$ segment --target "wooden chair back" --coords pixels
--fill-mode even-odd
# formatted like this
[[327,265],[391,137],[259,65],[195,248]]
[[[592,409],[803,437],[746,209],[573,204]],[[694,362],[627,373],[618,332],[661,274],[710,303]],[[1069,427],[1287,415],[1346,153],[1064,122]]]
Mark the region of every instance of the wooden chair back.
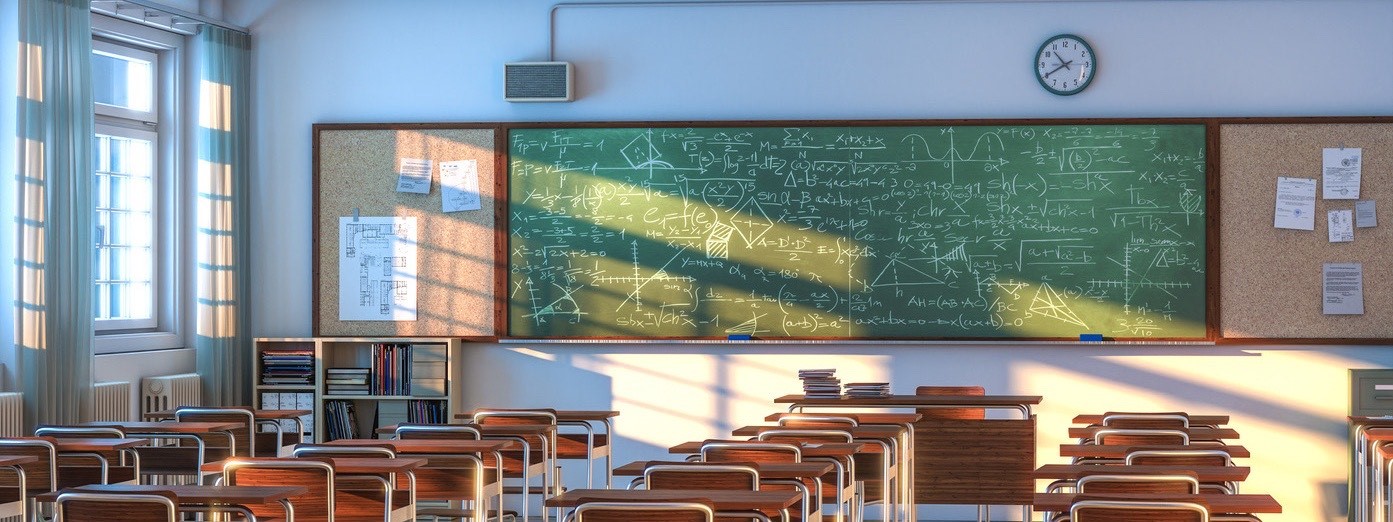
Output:
[[1097,430],[1092,439],[1094,444],[1105,445],[1120,445],[1125,446],[1148,445],[1174,445],[1183,446],[1191,443],[1187,432],[1180,430],[1156,429],[1107,428]]
[[[978,420],[985,419],[985,409],[981,408],[920,408],[915,412],[923,416],[921,420],[930,419],[971,420]],[[985,389],[981,386],[918,386],[914,394],[924,396],[957,396],[961,395],[980,396],[985,395]]]
[[374,457],[395,458],[397,453],[389,447],[367,446],[349,446],[314,444],[299,444],[292,452],[293,457],[351,458],[362,457],[370,458]]
[[721,463],[736,462],[802,462],[801,451],[797,445],[786,443],[743,441],[708,441],[700,447],[700,460],[706,462],[717,462]]
[[1070,522],[1209,522],[1208,511],[1203,505],[1187,502],[1152,502],[1105,500],[1078,500],[1070,506]]
[[413,424],[399,424],[395,431],[395,437],[399,439],[434,439],[457,440],[478,440],[482,438],[479,430],[472,426],[456,424]]
[[1101,424],[1106,427],[1115,428],[1150,429],[1174,429],[1187,430],[1191,427],[1187,412],[1105,412]]
[[179,517],[177,496],[167,491],[153,491],[137,493],[107,493],[75,491],[60,494],[56,501],[56,522],[103,522],[118,520],[122,522],[177,522]]
[[1230,453],[1220,449],[1165,450],[1159,449],[1138,449],[1128,452],[1124,464],[1131,465],[1166,465],[1189,466],[1234,466]]
[[225,440],[220,441],[215,437],[204,437],[209,450],[208,461],[217,460],[215,448],[221,447],[230,452],[230,456],[245,457],[251,457],[256,456],[255,438],[253,435],[256,424],[254,415],[251,410],[243,408],[215,408],[191,407],[185,406],[175,410],[175,420],[189,422],[234,422],[242,425],[229,431],[233,439],[232,444],[228,444]]
[[573,520],[577,522],[713,522],[716,516],[710,500],[694,499],[689,501],[675,502],[584,502],[575,509]]
[[[0,453],[17,456],[32,456],[38,458],[37,462],[20,465],[26,476],[25,485],[28,497],[58,490],[57,452],[52,437],[21,437],[0,439]],[[7,489],[20,487],[12,473],[0,474],[0,487]]]
[[702,489],[752,491],[759,490],[760,483],[759,474],[752,463],[727,463],[723,464],[699,462],[674,462],[670,463],[650,464],[644,471],[644,483],[649,490]]
[[[140,477],[139,454],[132,449],[96,452],[70,457],[59,455],[57,462],[60,480],[58,489],[94,484],[137,483]],[[120,429],[111,427],[59,426],[41,426],[35,430],[35,435],[56,438],[125,438],[125,433]],[[104,464],[94,457],[106,460]]]
[[[1200,485],[1194,472],[1189,472],[1160,475],[1110,473],[1105,469],[1094,473],[1085,474],[1078,479],[1075,485],[1078,493],[1147,493],[1170,494],[1198,494]],[[1100,466],[1105,468],[1111,466]]]
[[[295,520],[303,522],[316,521],[333,522],[335,510],[335,475],[332,467],[326,462],[303,459],[264,459],[250,460],[235,458],[225,464],[223,472],[223,483],[229,485],[295,485],[308,487],[307,493],[289,498],[293,507]],[[258,517],[285,517],[281,504],[275,503],[256,506],[246,506]]]
[[787,414],[778,419],[778,425],[793,428],[853,428],[859,425],[857,420],[850,417],[831,415],[797,414]]

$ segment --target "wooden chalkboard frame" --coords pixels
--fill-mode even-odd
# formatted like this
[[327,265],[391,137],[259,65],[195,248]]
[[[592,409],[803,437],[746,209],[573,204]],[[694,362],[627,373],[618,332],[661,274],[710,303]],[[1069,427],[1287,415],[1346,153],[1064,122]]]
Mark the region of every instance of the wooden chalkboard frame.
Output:
[[[495,194],[508,194],[507,165],[507,136],[510,129],[585,127],[656,127],[715,126],[729,127],[793,125],[880,126],[914,125],[937,126],[960,125],[1057,125],[1202,124],[1206,126],[1207,151],[1206,262],[1206,339],[1184,339],[1181,344],[1264,345],[1316,344],[1321,345],[1393,345],[1393,337],[1330,337],[1326,336],[1280,337],[1259,334],[1247,337],[1223,337],[1221,293],[1226,292],[1242,293],[1243,289],[1222,288],[1221,268],[1225,249],[1220,237],[1224,219],[1220,211],[1225,194],[1219,189],[1225,172],[1221,171],[1221,127],[1234,124],[1282,125],[1359,124],[1393,125],[1393,116],[1348,116],[1332,117],[1312,116],[1303,117],[1116,118],[868,120],[785,120],[731,121],[697,120],[669,121],[392,123],[327,123],[314,125],[313,181],[314,216],[318,216],[321,191],[319,137],[320,130],[359,129],[371,130],[476,128],[491,129],[495,132],[495,170],[501,174],[495,178]],[[506,332],[507,220],[506,200],[495,198],[494,279],[494,332],[490,335],[471,335],[466,338],[482,341],[513,340],[502,334]],[[319,335],[321,285],[320,272],[335,267],[321,267],[318,261],[320,229],[316,217],[313,234],[313,297],[314,333]],[[896,339],[896,343],[919,341],[961,341],[965,339],[947,338],[943,339]],[[1057,339],[1011,338],[1010,342],[1061,341]],[[1265,184],[1254,184],[1253,190],[1269,194],[1273,189]],[[441,332],[438,336],[454,336],[457,332]],[[844,339],[848,341],[877,341],[873,339]],[[604,341],[612,339],[596,338],[589,340]],[[1165,339],[1147,340],[1165,343]]]
[[[1218,311],[1215,231],[1217,226],[1216,169],[1217,142],[1214,137],[1217,119],[1211,118],[1067,118],[1063,119],[944,119],[922,120],[750,120],[616,121],[594,122],[526,122],[502,124],[506,143],[510,131],[517,129],[552,128],[562,129],[583,128],[782,127],[844,127],[1053,126],[1156,125],[1201,125],[1205,127],[1206,151],[1206,201],[1205,253],[1206,259],[1205,337],[1185,337],[1109,338],[1108,341],[1195,344],[1208,344],[1216,341]],[[1045,337],[777,337],[769,342],[798,341],[837,341],[1032,342],[1078,342],[1077,338]],[[624,341],[643,340],[660,341],[726,341],[726,337],[686,337],[678,336],[644,337],[612,336],[538,337],[510,335],[506,324],[499,331],[501,338],[531,342],[584,341]],[[508,216],[500,219],[501,226],[507,226]],[[507,298],[500,301],[503,306],[507,306]]]

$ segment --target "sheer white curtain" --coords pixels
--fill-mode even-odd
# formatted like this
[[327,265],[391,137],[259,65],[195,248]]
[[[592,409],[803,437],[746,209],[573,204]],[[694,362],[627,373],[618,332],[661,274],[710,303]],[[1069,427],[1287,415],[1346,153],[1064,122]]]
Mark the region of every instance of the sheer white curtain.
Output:
[[200,30],[195,51],[199,64],[199,119],[197,127],[198,168],[197,177],[197,315],[196,356],[198,373],[202,376],[204,401],[210,405],[251,405],[250,385],[251,359],[247,320],[249,255],[248,217],[249,165],[249,64],[250,40],[249,35],[205,24]]
[[16,312],[15,338],[21,388],[25,396],[25,420],[28,427],[43,423],[72,423],[84,420],[91,390],[93,346],[93,216],[92,195],[93,99],[90,78],[91,34],[88,0],[19,0],[19,92],[17,116],[18,166],[16,261]]

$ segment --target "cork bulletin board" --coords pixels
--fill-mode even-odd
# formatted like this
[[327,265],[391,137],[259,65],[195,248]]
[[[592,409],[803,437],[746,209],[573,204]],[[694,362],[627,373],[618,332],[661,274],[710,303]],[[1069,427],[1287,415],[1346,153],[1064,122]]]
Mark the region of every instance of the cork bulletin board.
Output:
[[[1381,120],[1315,122],[1258,120],[1254,122],[1223,122],[1219,127],[1220,155],[1220,336],[1225,340],[1296,340],[1315,342],[1368,342],[1393,338],[1393,213],[1393,122]],[[1377,200],[1379,224],[1373,228],[1356,228],[1354,242],[1331,243],[1328,236],[1326,211],[1354,209],[1354,200],[1326,200],[1318,189],[1314,231],[1276,229],[1273,225],[1277,177],[1315,178],[1319,187],[1322,169],[1322,148],[1363,148],[1360,199]],[[1364,315],[1323,315],[1322,310],[1322,264],[1330,262],[1362,262]]]
[[[496,129],[493,125],[441,124],[318,124],[314,126],[314,162],[314,334],[318,336],[441,336],[492,339],[498,330],[495,281],[497,252],[498,175],[501,156],[495,152]],[[340,321],[339,219],[356,215],[366,217],[415,217],[417,225],[417,319],[413,321]],[[440,162],[473,159],[477,165],[481,210],[442,212]],[[396,191],[401,158],[433,160],[430,193],[422,194]]]

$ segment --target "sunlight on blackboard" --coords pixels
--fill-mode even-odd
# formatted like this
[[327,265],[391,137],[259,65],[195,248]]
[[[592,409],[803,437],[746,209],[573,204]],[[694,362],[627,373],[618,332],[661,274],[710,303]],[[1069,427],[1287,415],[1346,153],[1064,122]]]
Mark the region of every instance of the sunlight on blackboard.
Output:
[[1023,126],[736,128],[604,128],[520,129],[509,132],[509,334],[527,336],[711,337],[733,335],[792,337],[1074,337],[1083,332],[1126,338],[1204,337],[1204,127],[1199,125]]

